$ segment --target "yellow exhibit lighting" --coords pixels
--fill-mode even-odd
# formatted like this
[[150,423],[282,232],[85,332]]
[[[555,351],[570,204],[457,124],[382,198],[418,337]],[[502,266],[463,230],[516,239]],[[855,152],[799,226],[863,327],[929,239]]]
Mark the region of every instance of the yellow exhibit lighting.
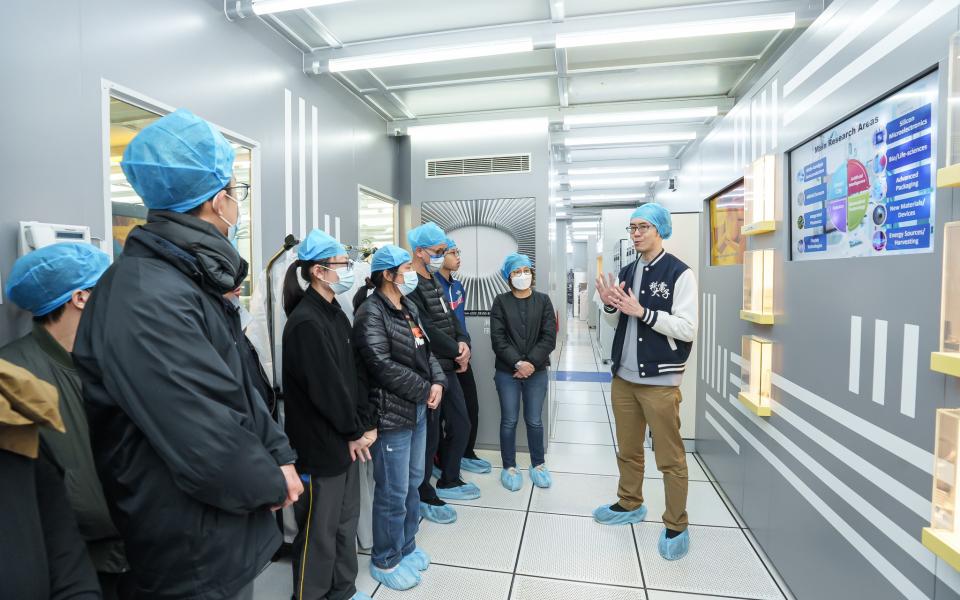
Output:
[[744,387],[737,397],[741,403],[757,416],[766,417],[771,416],[771,379],[773,344],[770,340],[751,335],[742,337],[742,351],[744,363],[748,366],[747,378],[744,382]]
[[936,414],[936,437],[935,442],[931,525],[922,531],[922,544],[956,570],[960,570],[960,539],[958,533],[957,492],[960,475],[960,463],[958,463],[958,443],[960,443],[960,409],[937,409]]
[[[947,223],[944,229],[943,269],[942,280],[941,321],[940,350],[931,354],[931,370],[943,373],[960,378],[960,262],[957,258],[960,254],[960,221]],[[953,255],[953,260],[947,260]]]
[[744,252],[743,273],[743,308],[740,313],[741,319],[764,325],[770,325],[774,324],[773,287],[774,263],[774,249],[764,249]]
[[776,229],[775,211],[777,191],[777,163],[775,155],[764,155],[752,163],[746,170],[744,177],[744,224],[741,231],[744,235],[754,235],[771,232]]

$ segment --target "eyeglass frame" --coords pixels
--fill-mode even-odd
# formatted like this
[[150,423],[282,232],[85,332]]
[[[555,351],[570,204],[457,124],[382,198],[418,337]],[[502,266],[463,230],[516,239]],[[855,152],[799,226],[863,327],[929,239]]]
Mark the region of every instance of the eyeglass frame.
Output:
[[239,197],[230,197],[235,200],[239,203],[242,203],[248,199],[250,192],[251,188],[251,184],[247,183],[236,183],[236,184],[222,188],[226,191],[237,189],[243,190],[243,194],[238,194]]
[[638,225],[632,224],[625,228],[625,231],[631,234],[638,232],[645,234],[656,227],[650,224],[644,224]]

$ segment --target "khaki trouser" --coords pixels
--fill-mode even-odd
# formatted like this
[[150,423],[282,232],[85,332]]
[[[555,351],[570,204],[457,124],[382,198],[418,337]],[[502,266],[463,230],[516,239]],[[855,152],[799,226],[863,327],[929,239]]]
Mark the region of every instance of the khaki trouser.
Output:
[[688,475],[684,445],[680,433],[679,407],[681,400],[681,393],[678,387],[649,386],[632,383],[615,376],[612,385],[612,406],[616,423],[616,435],[619,448],[618,465],[620,476],[618,493],[620,506],[629,510],[635,510],[643,504],[644,456],[644,442],[646,427],[650,425],[657,467],[663,475],[666,505],[663,520],[666,527],[676,531],[685,531],[689,523],[686,508],[688,485]]

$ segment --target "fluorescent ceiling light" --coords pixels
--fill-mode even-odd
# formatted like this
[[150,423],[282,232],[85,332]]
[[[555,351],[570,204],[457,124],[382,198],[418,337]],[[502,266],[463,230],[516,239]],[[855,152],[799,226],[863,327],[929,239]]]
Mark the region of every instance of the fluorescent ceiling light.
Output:
[[656,165],[646,166],[637,165],[633,166],[601,167],[568,169],[567,176],[586,175],[623,174],[650,172],[659,172],[668,171],[670,167],[667,165]]
[[620,194],[586,194],[570,196],[569,199],[571,202],[590,201],[619,200],[639,200],[646,197],[646,193],[639,193],[633,194],[624,193]]
[[716,106],[631,112],[609,113],[577,114],[564,116],[564,126],[571,127],[590,125],[601,125],[639,123],[717,117],[720,109]]
[[478,121],[432,125],[412,126],[407,129],[408,135],[421,139],[459,139],[465,137],[498,137],[510,135],[527,134],[546,132],[548,125],[547,116],[534,118],[487,121]]
[[558,217],[566,217],[567,215],[567,213],[563,211],[559,211],[561,212],[557,212],[555,216]]
[[650,25],[630,28],[581,32],[560,33],[556,35],[556,48],[566,48],[624,43],[712,36],[752,32],[792,29],[796,23],[796,14],[792,13],[784,13],[688,22],[683,23]]
[[572,189],[591,189],[603,187],[632,187],[658,181],[660,178],[656,176],[643,176],[641,177],[607,178],[587,179],[579,179],[571,180],[569,184]]
[[528,37],[499,41],[465,45],[436,47],[398,52],[329,59],[328,70],[332,72],[339,72],[428,63],[527,52],[534,50],[532,38]]
[[570,137],[566,137],[563,143],[567,146],[592,146],[615,145],[683,141],[691,141],[697,138],[696,132],[691,131],[689,132],[668,132],[613,136]]
[[351,0],[256,0],[252,7],[255,14],[259,15],[263,15],[296,10],[320,6],[346,2]]

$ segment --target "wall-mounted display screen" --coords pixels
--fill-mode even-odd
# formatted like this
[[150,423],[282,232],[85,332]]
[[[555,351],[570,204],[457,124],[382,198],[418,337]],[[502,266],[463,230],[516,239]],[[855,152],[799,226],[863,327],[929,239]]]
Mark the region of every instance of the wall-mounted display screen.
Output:
[[741,231],[744,224],[744,185],[742,181],[709,200],[711,266],[727,266],[743,264],[743,258],[746,247],[746,238]]
[[924,253],[933,252],[935,215],[936,129],[937,101],[939,89],[938,73],[934,72],[908,85],[789,152],[792,256],[794,260],[806,260]]

